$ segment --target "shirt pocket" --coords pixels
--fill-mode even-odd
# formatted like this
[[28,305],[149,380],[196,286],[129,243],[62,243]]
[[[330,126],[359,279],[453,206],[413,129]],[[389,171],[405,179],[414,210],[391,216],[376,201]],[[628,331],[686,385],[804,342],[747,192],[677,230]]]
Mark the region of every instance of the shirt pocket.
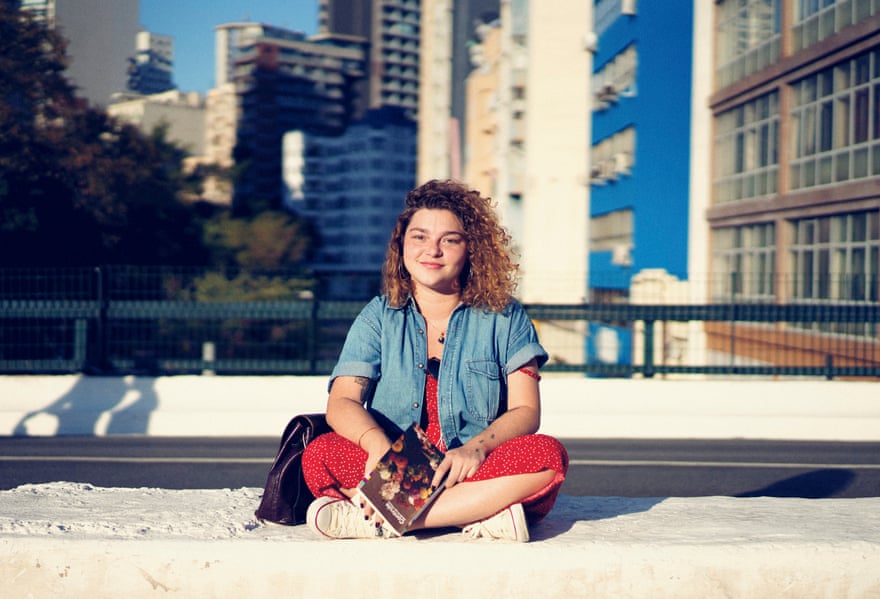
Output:
[[500,400],[501,383],[500,368],[496,361],[489,359],[475,359],[465,361],[465,401],[467,414],[476,420],[483,422],[491,422],[497,417]]

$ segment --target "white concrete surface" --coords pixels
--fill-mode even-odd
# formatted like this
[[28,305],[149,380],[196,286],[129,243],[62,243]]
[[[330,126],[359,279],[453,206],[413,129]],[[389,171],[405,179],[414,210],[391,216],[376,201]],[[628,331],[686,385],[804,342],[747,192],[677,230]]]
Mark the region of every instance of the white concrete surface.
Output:
[[[737,438],[758,439],[880,441],[880,387],[879,383],[815,380],[702,380],[590,379],[550,375],[542,381],[543,413],[542,431],[563,438]],[[269,377],[89,377],[71,376],[0,376],[0,435],[143,434],[166,436],[278,436],[289,418],[297,413],[323,411],[326,399],[326,377]]]
[[[61,482],[0,491],[0,576],[3,598],[48,597],[371,597],[400,596],[409,590],[422,597],[735,598],[880,598],[880,497],[857,499],[731,498],[627,498],[562,496],[547,519],[533,528],[530,544],[467,541],[454,532],[383,541],[322,541],[305,528],[264,525],[253,519],[261,488],[211,490],[111,489]],[[543,385],[545,419],[541,430],[562,437],[681,438],[743,438],[880,440],[880,395],[876,383],[829,381],[663,381],[586,379],[546,376]],[[324,377],[194,377],[144,378],[22,377],[0,377],[0,435],[115,434],[184,435],[278,435],[291,414],[323,409]]]
[[52,484],[28,486],[0,493],[0,572],[4,597],[277,597],[401,597],[411,593],[419,597],[664,598],[868,598],[880,596],[880,499],[664,498],[623,499],[562,496],[548,519],[533,527],[531,544],[467,540],[455,532],[388,540],[327,541],[314,538],[306,528],[258,524],[252,514],[260,489],[173,491],[150,489],[100,489],[86,485]]

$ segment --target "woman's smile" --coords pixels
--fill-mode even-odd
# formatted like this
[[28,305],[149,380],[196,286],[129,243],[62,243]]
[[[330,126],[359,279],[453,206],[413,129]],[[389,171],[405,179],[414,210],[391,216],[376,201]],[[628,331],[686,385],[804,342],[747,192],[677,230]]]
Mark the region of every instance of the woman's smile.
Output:
[[468,260],[467,243],[461,222],[453,212],[443,209],[420,209],[414,213],[404,235],[403,254],[404,265],[412,278],[415,291],[428,289],[443,293],[459,293],[459,277]]

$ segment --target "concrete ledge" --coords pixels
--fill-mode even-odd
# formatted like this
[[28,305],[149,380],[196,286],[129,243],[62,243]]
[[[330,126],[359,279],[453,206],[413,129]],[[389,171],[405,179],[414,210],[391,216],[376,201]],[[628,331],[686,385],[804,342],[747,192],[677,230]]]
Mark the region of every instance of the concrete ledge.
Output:
[[551,516],[532,529],[533,542],[522,545],[493,541],[466,541],[456,532],[382,541],[325,541],[314,538],[306,528],[261,525],[252,518],[260,489],[177,491],[154,489],[105,489],[63,482],[0,491],[0,577],[4,582],[3,597],[236,597],[254,596],[331,597],[401,597],[408,588],[421,597],[639,597],[687,599],[722,597],[798,599],[825,597],[872,598],[880,597],[880,499],[700,498],[633,499],[561,496]]
[[[591,379],[550,374],[542,380],[543,414],[542,432],[564,438],[730,438],[802,440],[880,441],[880,404],[877,383],[816,380],[785,380],[725,379],[697,380]],[[90,377],[66,375],[62,376],[0,376],[0,436],[92,435],[137,434],[168,436],[279,436],[289,418],[297,413],[325,410],[327,377],[219,377],[215,376],[145,377]]]

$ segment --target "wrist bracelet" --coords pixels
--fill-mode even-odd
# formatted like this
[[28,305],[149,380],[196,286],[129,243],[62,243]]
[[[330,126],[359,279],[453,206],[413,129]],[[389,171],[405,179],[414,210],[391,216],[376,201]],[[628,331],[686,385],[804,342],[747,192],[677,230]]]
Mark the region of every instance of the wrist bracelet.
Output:
[[362,450],[361,442],[365,435],[372,430],[381,430],[380,427],[376,426],[372,426],[363,431],[359,438],[358,439],[357,444]]

